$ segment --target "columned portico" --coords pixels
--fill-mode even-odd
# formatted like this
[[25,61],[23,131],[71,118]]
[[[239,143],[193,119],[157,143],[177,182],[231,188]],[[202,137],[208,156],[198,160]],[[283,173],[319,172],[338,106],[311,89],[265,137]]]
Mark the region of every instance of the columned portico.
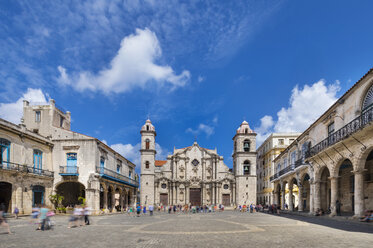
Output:
[[359,217],[363,216],[364,212],[364,189],[363,185],[364,179],[364,171],[362,170],[358,171],[354,171],[354,176],[355,186],[354,184],[355,189],[354,210],[354,217]]
[[335,216],[337,214],[336,209],[336,202],[338,199],[338,177],[330,177],[331,185],[331,216]]

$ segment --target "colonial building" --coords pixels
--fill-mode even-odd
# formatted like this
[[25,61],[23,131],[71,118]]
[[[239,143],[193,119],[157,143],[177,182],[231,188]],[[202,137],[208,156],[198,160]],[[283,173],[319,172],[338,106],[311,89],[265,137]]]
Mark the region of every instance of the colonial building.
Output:
[[147,120],[145,124],[141,129],[141,188],[140,192],[141,204],[146,205],[152,204],[161,205],[189,204],[198,205],[222,204],[226,206],[249,204],[256,203],[256,135],[250,128],[245,120],[241,125],[233,138],[234,147],[233,156],[233,169],[229,169],[225,164],[222,156],[218,155],[217,150],[208,149],[200,147],[196,142],[191,146],[179,149],[174,149],[173,154],[168,156],[165,161],[155,160],[156,151],[155,144],[156,131],[150,120]]
[[137,190],[139,186],[138,177],[135,171],[135,165],[117,152],[96,138],[75,132],[70,130],[71,114],[56,105],[52,98],[48,104],[42,105],[34,105],[24,100],[22,125],[15,125],[0,119],[0,145],[1,149],[0,180],[0,204],[4,203],[9,211],[18,205],[22,213],[30,213],[33,205],[44,203],[50,204],[48,197],[53,193],[58,193],[64,197],[62,205],[71,206],[81,203],[85,199],[87,204],[91,207],[94,213],[99,213],[100,209],[107,211],[118,211],[127,206],[136,204]]
[[70,130],[71,114],[56,105],[53,98],[48,105],[31,105],[26,101],[24,101],[23,118],[26,127],[34,132],[50,138],[54,145],[53,150],[53,171],[55,171],[53,186],[54,191],[59,194],[64,196],[63,206],[72,206],[80,202],[79,197],[85,198],[88,204],[96,214],[101,208],[110,211],[117,211],[129,205],[134,205],[136,202],[136,193],[139,185],[137,176],[134,171],[136,166],[117,152],[96,138],[75,132]]
[[[274,160],[276,167],[275,172],[271,179],[274,185],[275,202],[283,207],[287,202],[290,210],[307,211],[313,214],[318,208],[330,213],[333,217],[336,213],[336,207],[337,201],[341,203],[342,214],[349,214],[357,216],[361,216],[366,209],[373,209],[373,77],[373,70],[370,70],[323,114]],[[299,202],[294,201],[296,189]]]
[[27,130],[23,124],[16,125],[0,118],[0,205],[5,205],[7,212],[13,212],[16,206],[17,206],[21,213],[30,213],[33,205],[37,204],[50,203],[48,197],[51,193],[53,189],[53,176],[52,155],[53,143],[48,139],[40,135]]
[[257,202],[261,204],[273,204],[273,197],[272,193],[274,188],[273,187],[273,183],[270,182],[270,176],[274,174],[274,159],[290,144],[301,134],[299,133],[272,133],[260,146],[257,150]]

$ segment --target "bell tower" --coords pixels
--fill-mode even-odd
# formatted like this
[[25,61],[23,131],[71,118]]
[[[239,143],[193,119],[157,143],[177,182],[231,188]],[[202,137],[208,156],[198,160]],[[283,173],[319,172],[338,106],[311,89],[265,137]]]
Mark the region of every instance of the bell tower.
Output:
[[233,138],[234,145],[233,158],[233,171],[235,176],[236,182],[236,192],[235,201],[237,205],[252,204],[256,204],[256,147],[256,134],[250,128],[248,122],[244,121],[237,130],[236,134]]
[[154,171],[155,167],[155,157],[156,153],[155,144],[155,138],[156,134],[155,129],[150,120],[148,119],[142,127],[140,132],[141,134],[141,147],[140,151],[141,155],[141,175],[140,182],[141,180],[140,189],[140,204],[147,206],[154,203],[154,196],[155,190],[154,185],[155,175]]

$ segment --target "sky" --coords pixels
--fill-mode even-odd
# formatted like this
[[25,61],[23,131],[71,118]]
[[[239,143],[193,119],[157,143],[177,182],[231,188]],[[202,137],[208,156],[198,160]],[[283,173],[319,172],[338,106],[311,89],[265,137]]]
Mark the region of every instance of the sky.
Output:
[[257,134],[257,146],[272,132],[302,132],[372,67],[373,50],[371,45],[373,41],[371,10],[373,6],[372,1],[200,1],[155,1],[151,0],[73,1],[0,1],[0,118],[19,124],[22,113],[22,101],[26,99],[34,103],[45,103],[54,98],[57,104],[72,113],[72,130],[95,137],[103,141],[136,164],[139,172],[139,147],[141,127],[149,117],[156,129],[157,159],[165,159],[174,149],[189,146],[196,140],[201,147],[217,150],[228,166],[232,167],[233,136],[243,120],[248,121],[250,126]]

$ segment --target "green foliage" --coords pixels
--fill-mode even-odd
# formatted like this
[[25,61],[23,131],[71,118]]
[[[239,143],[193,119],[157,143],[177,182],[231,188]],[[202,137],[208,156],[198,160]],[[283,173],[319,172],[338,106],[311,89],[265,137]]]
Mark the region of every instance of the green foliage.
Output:
[[49,199],[54,206],[56,210],[59,207],[61,207],[62,202],[64,198],[62,195],[57,194],[53,194],[49,196]]
[[79,199],[78,200],[81,204],[85,205],[86,202],[86,198],[85,198],[81,196],[77,198]]

